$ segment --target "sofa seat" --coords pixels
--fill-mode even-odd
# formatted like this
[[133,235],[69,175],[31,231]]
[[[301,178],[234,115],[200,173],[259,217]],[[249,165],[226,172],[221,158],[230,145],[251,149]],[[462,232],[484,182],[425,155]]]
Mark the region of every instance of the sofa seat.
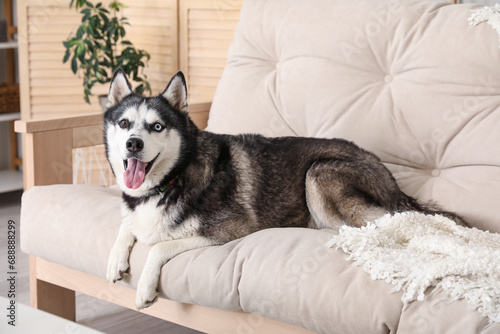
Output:
[[[288,228],[264,230],[221,246],[215,246],[186,252],[174,258],[163,267],[160,285],[160,296],[181,302],[231,310],[239,309],[294,324],[319,333],[480,333],[499,333],[500,323],[488,327],[488,319],[471,309],[463,299],[443,307],[447,302],[439,288],[422,302],[412,302],[404,312],[400,292],[391,293],[393,286],[383,281],[374,281],[361,268],[350,265],[342,251],[326,247],[326,243],[337,231]],[[61,265],[100,277],[105,278],[108,255],[120,227],[121,193],[119,189],[85,185],[54,185],[33,187],[23,195],[21,217],[22,251]],[[150,247],[136,242],[130,257],[130,277],[118,283],[135,289]],[[253,329],[257,334],[259,322],[257,317]]]

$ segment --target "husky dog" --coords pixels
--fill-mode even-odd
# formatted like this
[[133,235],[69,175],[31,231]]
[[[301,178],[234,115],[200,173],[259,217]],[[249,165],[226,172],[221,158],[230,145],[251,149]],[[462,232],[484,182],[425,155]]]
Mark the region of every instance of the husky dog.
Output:
[[161,267],[177,254],[197,248],[223,244],[265,228],[284,227],[337,228],[344,224],[360,226],[385,214],[411,210],[446,216],[465,226],[465,222],[459,215],[421,204],[401,191],[392,175],[376,156],[345,140],[288,137],[272,138],[249,134],[236,136],[215,134],[198,129],[188,116],[187,91],[184,76],[180,71],[171,80],[164,92],[157,97],[145,98],[134,95],[123,71],[118,70],[112,80],[108,97],[108,109],[104,116],[106,154],[118,184],[123,191],[122,222],[118,236],[110,254],[106,279],[112,283],[122,279],[128,270],[129,253],[136,240],[152,246],[138,284],[135,306],[139,309],[149,306],[156,300]]

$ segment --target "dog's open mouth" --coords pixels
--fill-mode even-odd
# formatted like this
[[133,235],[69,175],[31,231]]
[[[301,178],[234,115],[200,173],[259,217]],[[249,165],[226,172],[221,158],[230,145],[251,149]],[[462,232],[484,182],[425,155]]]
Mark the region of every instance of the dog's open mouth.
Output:
[[136,189],[140,187],[144,181],[145,177],[152,167],[159,155],[159,153],[154,159],[149,162],[145,162],[132,158],[123,161],[124,165],[125,171],[123,175],[125,184],[128,188],[132,189]]

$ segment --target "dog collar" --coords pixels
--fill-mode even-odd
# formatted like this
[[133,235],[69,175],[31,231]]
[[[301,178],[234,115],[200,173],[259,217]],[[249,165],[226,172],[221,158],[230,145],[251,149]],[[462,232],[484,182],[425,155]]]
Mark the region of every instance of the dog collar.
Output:
[[178,179],[178,175],[177,177],[175,177],[170,181],[166,184],[157,186],[152,189],[147,193],[143,196],[148,197],[162,194],[163,193],[168,189],[173,186],[173,183]]

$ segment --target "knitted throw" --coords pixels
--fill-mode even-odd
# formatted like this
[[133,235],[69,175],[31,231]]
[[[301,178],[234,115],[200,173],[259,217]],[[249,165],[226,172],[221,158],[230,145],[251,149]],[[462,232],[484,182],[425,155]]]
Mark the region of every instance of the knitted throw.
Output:
[[429,287],[441,287],[452,300],[463,298],[483,315],[489,317],[490,322],[500,322],[500,234],[493,233],[459,226],[449,219],[439,215],[427,215],[416,212],[403,212],[392,216],[388,214],[361,228],[342,226],[339,231],[326,246],[340,248],[349,255],[348,259],[355,265],[362,266],[365,271],[370,274],[372,279],[383,279],[395,286],[393,291],[403,290],[402,300],[406,309],[409,303],[416,300],[421,301],[425,298],[425,290]]

